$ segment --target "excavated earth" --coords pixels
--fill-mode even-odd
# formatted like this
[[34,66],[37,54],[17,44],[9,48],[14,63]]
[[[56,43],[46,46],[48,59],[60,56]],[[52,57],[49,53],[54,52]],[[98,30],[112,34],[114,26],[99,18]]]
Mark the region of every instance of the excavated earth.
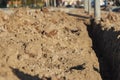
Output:
[[[92,47],[92,41],[88,34],[87,28],[83,20],[76,17],[71,16],[63,12],[59,11],[54,11],[42,10],[44,11],[27,9],[21,8],[23,9],[15,9],[13,13],[9,14],[2,11],[0,11],[0,80],[102,80],[100,75],[99,64],[97,57]],[[115,44],[112,44],[112,43],[107,46],[111,45],[115,46],[120,44],[112,42]],[[110,33],[113,31],[110,31],[109,35],[111,35],[111,39],[114,34]],[[113,41],[118,41],[119,36],[116,35],[117,38]],[[113,51],[118,52],[119,52],[118,48]],[[114,49],[109,48],[110,52]],[[106,35],[104,35],[104,37],[109,37]],[[114,60],[115,62],[118,58]],[[111,41],[110,39],[108,43]],[[119,57],[116,55],[115,53],[116,57]],[[109,31],[108,28],[107,31]]]

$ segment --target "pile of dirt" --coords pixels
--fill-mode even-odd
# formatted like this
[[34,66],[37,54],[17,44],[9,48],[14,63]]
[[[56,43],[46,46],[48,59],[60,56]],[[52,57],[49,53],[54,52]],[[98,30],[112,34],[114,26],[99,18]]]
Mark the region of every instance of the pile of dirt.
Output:
[[101,26],[105,28],[110,28],[114,27],[115,31],[119,31],[120,30],[119,25],[120,27],[119,21],[120,23],[120,17],[119,19],[120,15],[117,13],[112,12],[108,13],[103,13],[102,16]]
[[48,12],[50,11],[41,12],[40,10],[22,9],[24,8],[15,10],[13,11],[15,12],[9,15],[4,13],[5,12],[0,12],[0,65],[0,80],[101,80],[101,77],[99,71],[99,64],[96,56],[94,51],[92,49],[92,42],[88,35],[88,33],[86,27],[83,22],[77,18],[70,16],[63,12]]

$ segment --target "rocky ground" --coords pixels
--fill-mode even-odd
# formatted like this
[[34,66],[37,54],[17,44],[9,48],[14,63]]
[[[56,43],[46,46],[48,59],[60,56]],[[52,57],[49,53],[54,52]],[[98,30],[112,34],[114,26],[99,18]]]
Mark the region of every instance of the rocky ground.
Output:
[[15,8],[14,13],[10,14],[5,13],[2,11],[0,11],[0,80],[101,80],[101,79],[98,60],[94,51],[92,48],[92,41],[89,36],[88,33],[86,26],[81,18],[71,16],[63,12],[59,11],[48,11],[47,9],[42,11],[38,10],[22,9],[16,9]]

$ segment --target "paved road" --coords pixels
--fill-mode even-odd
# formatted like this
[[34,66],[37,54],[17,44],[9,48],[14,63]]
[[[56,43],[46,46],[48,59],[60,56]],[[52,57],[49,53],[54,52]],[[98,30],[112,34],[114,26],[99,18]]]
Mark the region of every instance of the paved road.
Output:
[[0,10],[4,11],[5,13],[10,14],[14,13],[12,9],[6,8],[0,8]]

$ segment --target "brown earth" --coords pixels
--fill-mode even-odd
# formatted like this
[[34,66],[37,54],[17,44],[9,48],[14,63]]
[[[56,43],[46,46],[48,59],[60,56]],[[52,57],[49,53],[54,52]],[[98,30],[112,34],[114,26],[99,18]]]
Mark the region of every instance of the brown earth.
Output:
[[92,41],[89,36],[85,25],[84,24],[83,20],[80,19],[75,17],[70,16],[67,14],[63,12],[57,11],[52,12],[46,11],[46,10],[42,12],[38,10],[29,11],[31,10],[29,9],[18,9],[13,11],[15,12],[9,15],[5,13],[2,10],[0,13],[0,80],[101,80],[101,77],[99,71],[99,65],[98,60],[94,51],[92,48]]

